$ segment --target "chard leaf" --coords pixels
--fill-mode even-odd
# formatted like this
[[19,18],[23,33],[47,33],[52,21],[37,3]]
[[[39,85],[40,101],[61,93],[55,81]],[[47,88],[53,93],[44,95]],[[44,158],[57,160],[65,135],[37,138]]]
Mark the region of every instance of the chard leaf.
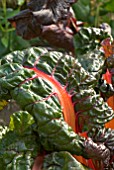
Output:
[[28,127],[34,123],[34,119],[33,118],[29,113],[25,111],[26,112],[21,111],[19,112],[17,112],[13,114],[10,118],[10,122],[9,126],[10,130],[14,131],[14,130],[20,134],[21,135],[28,129],[26,128],[30,128]]
[[[33,127],[29,124],[31,124],[29,120],[28,125],[29,127],[27,128],[27,121],[26,123],[23,131],[21,130],[22,133],[20,135],[20,126],[19,121],[15,122],[14,121],[14,124],[16,127],[15,131],[14,129],[10,130],[10,129],[5,132],[0,141],[0,167],[1,169],[4,167],[9,170],[12,169],[19,169],[28,170],[32,168],[32,167],[38,151],[41,151],[41,146],[39,142],[38,141],[38,135],[36,139],[36,135],[34,133]],[[12,116],[12,118],[17,120],[19,116],[20,113],[21,113],[21,117],[28,117],[24,115],[28,113],[26,112],[17,112]],[[16,123],[18,124],[15,125],[15,123]],[[25,127],[26,129],[24,129]],[[3,131],[2,132],[3,134]]]
[[84,170],[90,170],[90,168],[88,168],[83,165],[77,161],[76,160],[72,155],[67,152],[62,151],[60,152],[55,152],[51,154],[46,156],[44,160],[43,170],[54,170],[59,169],[57,170],[65,169],[69,169]]
[[[97,80],[94,76],[93,72],[99,75],[96,70],[92,71],[88,71],[88,67],[84,67],[80,66],[85,62],[83,56],[80,64],[77,59],[59,52],[49,52],[45,49],[38,48],[34,47],[36,48],[31,48],[24,51],[23,52],[19,51],[6,56],[1,62],[2,64],[1,71],[2,73],[7,64],[7,69],[12,67],[15,62],[15,54],[17,54],[17,65],[21,65],[21,67],[13,67],[13,70],[9,69],[9,72],[4,75],[1,79],[1,89],[5,89],[9,91],[12,98],[16,100],[21,107],[21,108],[27,110],[34,117],[39,127],[38,131],[41,135],[47,138],[48,130],[46,131],[44,130],[49,129],[49,134],[54,133],[60,129],[60,126],[58,126],[59,120],[57,123],[57,128],[50,128],[55,131],[51,131],[48,127],[53,126],[54,122],[52,121],[54,117],[56,118],[63,119],[62,114],[63,113],[65,120],[71,111],[72,119],[67,118],[67,123],[72,127],[75,132],[82,131],[93,128],[104,126],[104,124],[113,118],[113,111],[108,106],[102,99],[94,90],[97,84]],[[81,121],[84,126],[75,128],[75,123],[73,123],[75,118],[76,113],[77,123]],[[104,62],[100,64],[100,70],[103,66]],[[41,125],[45,125],[45,128],[40,128]],[[73,88],[74,95],[71,93]],[[3,97],[2,92],[0,97]],[[92,48],[95,46],[91,44]],[[91,63],[93,65],[93,59]],[[89,119],[85,119],[86,116]],[[103,55],[100,57],[103,58]],[[90,32],[93,30],[89,30]],[[95,36],[99,36],[99,34]],[[44,53],[41,52],[44,51]],[[20,68],[23,67],[23,69]],[[92,73],[92,75],[89,74]],[[93,118],[96,117],[96,119]],[[56,120],[55,123],[56,126]]]
[[[1,69],[0,67],[1,75],[0,84],[1,92],[0,97],[1,99],[12,98],[16,101],[24,112],[16,113],[16,117],[13,115],[11,123],[10,124],[13,131],[14,129],[13,125],[17,129],[15,133],[19,136],[17,139],[21,138],[20,132],[24,132],[21,135],[33,133],[29,129],[33,123],[31,118],[30,124],[24,119],[26,115],[28,117],[28,112],[34,118],[36,138],[39,139],[44,150],[51,152],[56,151],[67,151],[72,154],[81,155],[86,158],[90,157],[86,153],[84,149],[85,145],[85,138],[80,136],[79,132],[91,131],[94,129],[104,127],[105,123],[112,119],[114,117],[114,113],[112,109],[105,103],[100,95],[96,93],[95,88],[97,84],[99,73],[96,72],[96,76],[94,75],[94,71],[88,71],[88,67],[82,67],[84,60],[83,56],[83,62],[79,62],[79,58],[75,58],[70,55],[55,51],[48,51],[44,48],[45,49],[37,48],[30,48],[22,52],[20,51],[14,52],[1,59]],[[25,154],[28,153],[25,140],[23,137],[24,143],[22,140],[23,145],[21,145],[16,141],[14,141],[14,149],[18,144],[19,152],[22,150]],[[12,156],[12,163],[15,156],[18,164],[18,160],[17,155]],[[101,71],[105,63],[104,62],[100,64]],[[6,148],[2,153],[2,156],[4,157]],[[22,126],[22,131],[20,130],[18,125]],[[17,56],[17,64],[15,65],[16,60],[15,55]],[[4,72],[6,65],[8,71]],[[30,143],[29,148],[32,143],[29,140],[28,145]],[[25,123],[25,126],[23,130],[23,123]],[[93,61],[89,64],[93,65]],[[23,153],[21,157],[23,160]],[[27,112],[27,114],[22,115]]]
[[101,46],[101,44],[102,40],[110,36],[108,34],[101,29],[97,28],[83,28],[79,31],[80,32],[76,34],[74,38],[75,50],[76,57],[77,57],[79,62],[81,63],[82,67],[92,75],[98,79],[100,78],[100,73],[102,73],[102,68],[103,70],[104,64],[106,59],[103,52],[100,50]]

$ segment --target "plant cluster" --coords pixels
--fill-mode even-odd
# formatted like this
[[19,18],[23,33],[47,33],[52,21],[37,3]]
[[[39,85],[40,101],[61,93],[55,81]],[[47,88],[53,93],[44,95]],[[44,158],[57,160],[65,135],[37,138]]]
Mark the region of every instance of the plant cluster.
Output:
[[[114,118],[114,110],[106,103],[107,99],[114,97],[114,47],[110,33],[105,28],[83,27],[81,23],[76,20],[70,10],[71,6],[77,4],[75,0],[31,0],[28,4],[26,8],[13,17],[9,18],[9,21],[16,29],[17,34],[23,38],[29,40],[33,38],[40,37],[51,44],[53,48],[45,47],[31,47],[24,50],[18,50],[4,56],[0,61],[0,100],[7,101],[13,99],[20,106],[20,110],[12,114],[8,127],[0,126],[0,169],[15,170],[55,170],[75,169],[78,170],[110,170],[114,169],[114,130],[105,125]],[[107,69],[109,75],[110,83],[104,79],[104,75],[107,75]]]

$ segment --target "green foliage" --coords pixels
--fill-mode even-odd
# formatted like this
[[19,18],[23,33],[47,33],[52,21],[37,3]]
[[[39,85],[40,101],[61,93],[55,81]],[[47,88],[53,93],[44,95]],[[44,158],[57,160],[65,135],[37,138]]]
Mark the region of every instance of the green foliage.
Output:
[[15,131],[21,135],[26,131],[28,127],[34,123],[34,119],[33,118],[28,112],[24,112],[24,114],[21,110],[20,112],[14,113],[10,118],[10,122],[9,126],[10,130]]
[[32,117],[28,112],[24,111],[20,111],[15,113],[11,116],[10,127],[0,127],[0,166],[1,170],[3,168],[10,170],[14,169],[25,170],[30,170],[32,167],[38,151],[41,151],[41,146],[38,140],[38,135],[36,139],[36,136],[34,132],[34,125],[33,127],[34,122]]
[[[13,52],[7,55],[1,60],[0,77],[0,86],[1,90],[0,99],[9,99],[13,98],[20,106],[23,111],[17,112],[11,117],[10,130],[3,138],[0,143],[1,151],[1,159],[5,160],[3,165],[12,168],[18,168],[22,166],[28,170],[32,164],[34,159],[28,166],[27,162],[29,159],[26,155],[30,154],[30,161],[32,152],[28,150],[36,151],[36,147],[38,147],[37,152],[42,149],[53,152],[54,151],[61,151],[65,150],[73,154],[82,155],[86,158],[88,156],[84,150],[84,143],[85,139],[74,132],[71,128],[64,120],[59,96],[54,94],[58,94],[53,85],[53,81],[57,81],[61,87],[65,87],[68,95],[73,88],[76,95],[71,96],[72,102],[78,103],[74,107],[75,111],[80,114],[77,117],[77,121],[81,122],[78,131],[88,131],[92,135],[95,130],[104,128],[104,124],[114,117],[114,113],[110,107],[104,102],[100,94],[96,93],[95,89],[105,63],[105,59],[104,55],[100,50],[100,42],[108,35],[99,29],[87,28],[83,28],[75,37],[74,42],[75,40],[77,58],[75,58],[70,55],[55,51],[49,51],[44,48],[30,48],[26,50]],[[96,65],[92,57],[94,53],[96,62],[101,60],[98,70]],[[69,167],[69,159],[73,161],[71,157],[68,158],[67,155],[63,152],[63,156],[67,157],[68,164],[65,165]],[[52,78],[52,83],[45,78],[44,74]],[[17,151],[12,153],[6,148],[13,148],[13,150],[17,149]],[[72,162],[72,166],[82,166],[75,162]],[[36,140],[40,140],[41,144],[35,144]],[[36,72],[29,68],[34,68],[34,65],[37,71]],[[46,158],[43,164],[47,167]],[[42,76],[36,76],[39,71]],[[8,138],[10,138],[10,142],[6,143]],[[103,142],[107,139],[102,137],[102,138]],[[61,163],[64,164],[61,157],[60,159]],[[18,158],[17,152],[21,153]],[[81,169],[86,169],[83,165]],[[56,167],[55,162],[54,163],[53,167]],[[59,152],[56,156],[61,155]],[[9,144],[13,142],[13,146]],[[86,61],[90,60],[89,64]],[[82,59],[80,61],[80,54]],[[63,98],[62,101],[67,100]],[[30,140],[32,138],[32,145]],[[31,137],[32,134],[35,137]]]
[[[79,33],[74,36],[75,52],[76,55],[79,61],[82,65],[86,71],[87,71],[98,79],[100,78],[96,76],[100,76],[100,73],[102,73],[103,67],[105,61],[105,57],[101,50],[100,49],[101,44],[102,40],[108,37],[107,33],[103,32],[104,31],[97,28],[82,28]],[[86,57],[86,61],[85,59]]]
[[[1,0],[0,5],[0,51],[1,57],[6,54],[12,51],[17,50],[23,49],[29,47],[33,44],[35,44],[39,42],[39,40],[31,41],[26,41],[21,38],[22,37],[17,36],[14,27],[13,29],[7,19],[17,14],[20,10],[20,9],[25,2],[25,0],[12,0],[5,1],[7,0]],[[113,21],[114,23],[113,14],[114,11],[113,6],[113,1],[111,0],[104,1],[98,0],[100,1],[96,0],[95,2],[91,0],[83,1],[85,0],[79,0],[75,5],[74,3],[73,8],[75,12],[77,19],[85,22],[87,26],[87,22],[90,26],[99,26],[101,22],[106,22],[110,24],[112,28],[112,35],[114,35],[114,26]]]
[[[69,154],[71,153],[66,152],[62,152],[62,151],[60,152],[55,152],[51,154],[46,156],[45,158],[45,162],[43,166],[43,170],[60,170],[64,169],[69,170],[67,169],[71,170],[69,169],[84,170],[92,170],[88,168],[83,165],[77,161],[75,159],[72,155]],[[61,159],[61,164],[60,162]]]
[[13,5],[12,7],[7,7],[7,3],[8,5],[14,3],[12,2],[7,2],[6,0],[2,0],[1,2],[0,9],[0,52],[1,56],[0,57],[4,57],[2,56],[12,51],[20,49],[26,48],[31,45],[30,44],[30,43],[24,40],[20,37],[16,35],[15,29],[11,27],[11,26],[7,19],[17,14],[20,10],[21,5],[23,5],[24,1],[25,0],[18,0],[16,8],[13,9]]
[[102,23],[106,23],[105,22],[109,24],[110,24],[111,28],[112,26],[112,30],[113,32],[114,28],[113,24],[111,24],[114,20],[114,10],[113,5],[114,7],[114,1],[112,0],[105,0],[107,1],[99,0],[91,0],[83,1],[85,0],[79,0],[75,5],[74,3],[73,8],[77,19],[83,21],[87,26],[90,25],[88,26],[100,27],[98,26]]
[[109,12],[114,12],[114,7],[113,9],[114,3],[114,1],[110,0],[106,1],[108,2],[104,2],[104,6],[108,13]]
[[73,6],[74,11],[76,15],[76,17],[77,19],[82,21],[87,22],[89,21],[90,13],[90,0],[84,1],[85,0],[80,0],[75,4]]
[[[20,11],[20,7],[24,4],[25,0],[18,0],[17,3],[16,9],[8,8],[6,6],[6,1],[2,1],[2,6],[0,9],[0,34],[1,38],[0,43],[1,50],[0,69],[0,110],[8,103],[6,101],[13,99],[19,105],[21,110],[14,113],[10,118],[10,123],[8,127],[0,126],[0,169],[15,170],[31,170],[34,162],[37,155],[46,153],[43,165],[43,170],[53,169],[52,170],[70,169],[89,170],[89,168],[84,166],[75,159],[71,154],[81,155],[85,158],[100,158],[104,164],[104,154],[101,149],[106,147],[111,150],[109,151],[113,154],[114,133],[112,129],[107,130],[104,124],[114,118],[114,112],[104,100],[104,96],[112,96],[114,91],[113,87],[109,92],[109,85],[108,88],[108,95],[107,94],[107,85],[103,86],[103,97],[101,96],[102,90],[101,86],[102,76],[105,72],[107,68],[106,59],[102,50],[101,49],[101,41],[110,36],[105,32],[98,28],[83,28],[74,36],[75,55],[55,51],[51,51],[45,48],[35,47],[28,48],[24,50],[19,50],[24,48],[29,47],[31,43],[23,40],[17,36],[14,30],[7,21],[8,18],[16,14]],[[86,0],[81,0],[73,6],[77,18],[88,23],[88,25],[93,25],[98,26],[102,21],[103,17],[113,11],[112,7],[113,3],[112,1],[107,1],[95,0],[98,4],[98,8],[93,8],[92,3],[95,5],[94,1]],[[96,144],[98,150],[95,150],[93,146],[91,153],[87,152],[89,148],[86,144],[87,140],[79,135],[82,132],[87,132],[88,134],[93,140],[92,147],[94,142],[101,142],[103,147],[101,147],[99,151],[99,146]],[[68,109],[68,114],[75,114],[76,122],[76,132],[65,122],[63,112]],[[7,54],[8,53],[16,49],[17,51]]]

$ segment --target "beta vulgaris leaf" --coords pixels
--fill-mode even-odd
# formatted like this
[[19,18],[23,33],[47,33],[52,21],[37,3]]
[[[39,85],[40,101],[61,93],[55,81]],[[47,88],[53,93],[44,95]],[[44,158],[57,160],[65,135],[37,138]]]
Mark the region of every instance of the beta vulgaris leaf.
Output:
[[[114,62],[114,58],[113,60],[114,56],[114,40],[111,44],[111,42],[110,38],[105,39],[102,43],[102,45],[106,58],[107,56],[107,65],[110,61],[111,59],[112,63],[111,61],[112,68],[110,65],[109,70],[108,68],[106,74],[104,74],[104,79],[108,82],[106,83],[113,84],[114,84],[113,75],[114,77],[113,71],[114,67],[113,69]],[[114,95],[110,97],[107,101],[109,106],[114,110]],[[105,125],[107,126],[105,127],[109,127],[114,129],[114,122],[113,120],[111,121]]]
[[[0,100],[2,101],[15,100],[20,107],[20,111],[13,113],[8,129],[3,133],[1,131],[0,148],[0,168],[10,170],[14,169],[18,170],[48,170],[52,169],[59,170],[71,169],[82,170],[97,170],[114,169],[114,129],[107,128],[106,124],[112,120],[114,120],[114,110],[107,104],[106,100],[110,97],[114,95],[114,88],[113,84],[114,80],[113,75],[111,84],[104,81],[103,76],[107,69],[113,74],[113,55],[110,59],[105,57],[105,48],[103,52],[102,45],[103,40],[110,36],[100,28],[80,28],[74,37],[66,31],[64,23],[69,19],[69,9],[74,0],[63,1],[49,1],[31,0],[28,6],[29,9],[23,11],[11,19],[9,19],[11,23],[15,25],[18,34],[27,40],[41,35],[45,39],[43,30],[54,34],[46,34],[48,40],[53,40],[52,44],[66,49],[66,47],[60,45],[66,40],[72,46],[67,50],[73,52],[73,54],[52,49],[40,47],[33,47],[20,51],[13,52],[7,55],[0,60]],[[44,16],[42,20],[38,20],[40,16],[42,19],[42,14],[46,16],[47,14],[47,21]],[[57,34],[50,28],[57,28]],[[64,37],[60,43],[60,38],[63,33]],[[57,42],[55,39],[55,35],[57,35]],[[63,27],[60,27],[61,23]]]
[[[59,151],[64,150],[68,151],[73,154],[86,156],[84,149],[84,144],[85,138],[78,135],[79,132],[87,132],[87,128],[90,131],[95,128],[99,128],[107,122],[113,118],[113,112],[97,93],[95,92],[94,87],[96,86],[97,80],[94,76],[90,75],[81,65],[78,60],[68,55],[55,51],[49,52],[45,49],[39,48],[31,48],[23,51],[18,51],[8,55],[1,60],[2,65],[0,74],[1,78],[0,83],[2,91],[0,97],[5,99],[5,97],[9,96],[9,99],[12,98],[19,104],[22,110],[25,110],[30,113],[33,117],[36,125],[35,130],[40,138],[40,141],[43,147],[47,151]],[[26,128],[24,127],[30,126],[28,121],[19,118],[24,118],[26,115],[26,112],[20,112],[15,114],[16,118],[13,124],[17,126],[12,129],[16,133],[22,129],[18,127],[19,123],[24,128],[26,133]],[[2,70],[7,67],[7,71],[3,74]],[[27,122],[22,125],[21,121]],[[25,136],[22,132],[20,135]],[[12,118],[11,120],[10,126],[12,123]],[[22,117],[22,113],[25,113]],[[80,121],[82,122],[80,126]],[[28,122],[28,125],[25,124]],[[4,94],[4,90],[6,91]],[[88,119],[84,118],[88,117]],[[67,122],[69,125],[68,127]]]

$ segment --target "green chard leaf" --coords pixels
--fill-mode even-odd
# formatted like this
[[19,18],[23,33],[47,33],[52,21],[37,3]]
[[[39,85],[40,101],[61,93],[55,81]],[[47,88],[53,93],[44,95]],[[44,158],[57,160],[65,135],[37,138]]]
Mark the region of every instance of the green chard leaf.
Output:
[[75,35],[74,40],[75,48],[75,52],[76,56],[84,69],[92,75],[98,79],[100,78],[100,73],[102,73],[102,72],[106,58],[105,58],[104,54],[100,48],[101,48],[101,44],[102,40],[108,37],[109,37],[109,35],[101,29],[97,28],[83,28]]
[[[2,168],[4,167],[9,170],[12,169],[17,169],[28,170],[32,168],[34,161],[37,155],[37,153],[41,151],[41,146],[40,142],[39,144],[38,135],[36,139],[36,136],[34,132],[33,120],[29,113],[28,113],[25,111],[21,111],[14,113],[11,118],[10,129],[7,130],[2,137],[0,141],[0,168]],[[24,122],[24,126],[23,124]]]
[[[7,162],[4,162],[3,166],[8,166],[8,168],[24,168],[28,170],[32,165],[33,161],[29,163],[29,167],[26,167],[28,158],[28,154],[31,161],[32,154],[31,150],[41,152],[41,149],[51,152],[56,151],[66,151],[72,154],[81,155],[86,158],[89,158],[85,150],[85,138],[80,136],[79,133],[84,132],[91,133],[100,128],[104,128],[105,123],[114,118],[114,112],[103,99],[95,90],[98,84],[105,61],[104,55],[100,50],[100,43],[106,35],[100,36],[102,35],[99,29],[88,29],[84,28],[76,35],[74,40],[76,45],[76,58],[70,55],[55,51],[48,51],[47,49],[35,47],[27,49],[23,51],[17,51],[10,54],[1,59],[0,76],[0,87],[1,91],[0,95],[0,99],[14,99],[23,111],[14,113],[11,117],[10,130],[3,138],[0,142],[1,152],[1,160],[5,157],[11,161]],[[7,134],[11,138],[7,145]],[[9,152],[8,148],[13,148],[13,154]],[[75,166],[81,166],[74,162]],[[39,141],[39,145],[35,142]],[[21,154],[17,155],[17,151]],[[86,169],[86,167],[82,167],[82,169]],[[94,40],[91,39],[93,35]],[[17,148],[16,152],[14,148]],[[8,155],[6,154],[8,149]]]

